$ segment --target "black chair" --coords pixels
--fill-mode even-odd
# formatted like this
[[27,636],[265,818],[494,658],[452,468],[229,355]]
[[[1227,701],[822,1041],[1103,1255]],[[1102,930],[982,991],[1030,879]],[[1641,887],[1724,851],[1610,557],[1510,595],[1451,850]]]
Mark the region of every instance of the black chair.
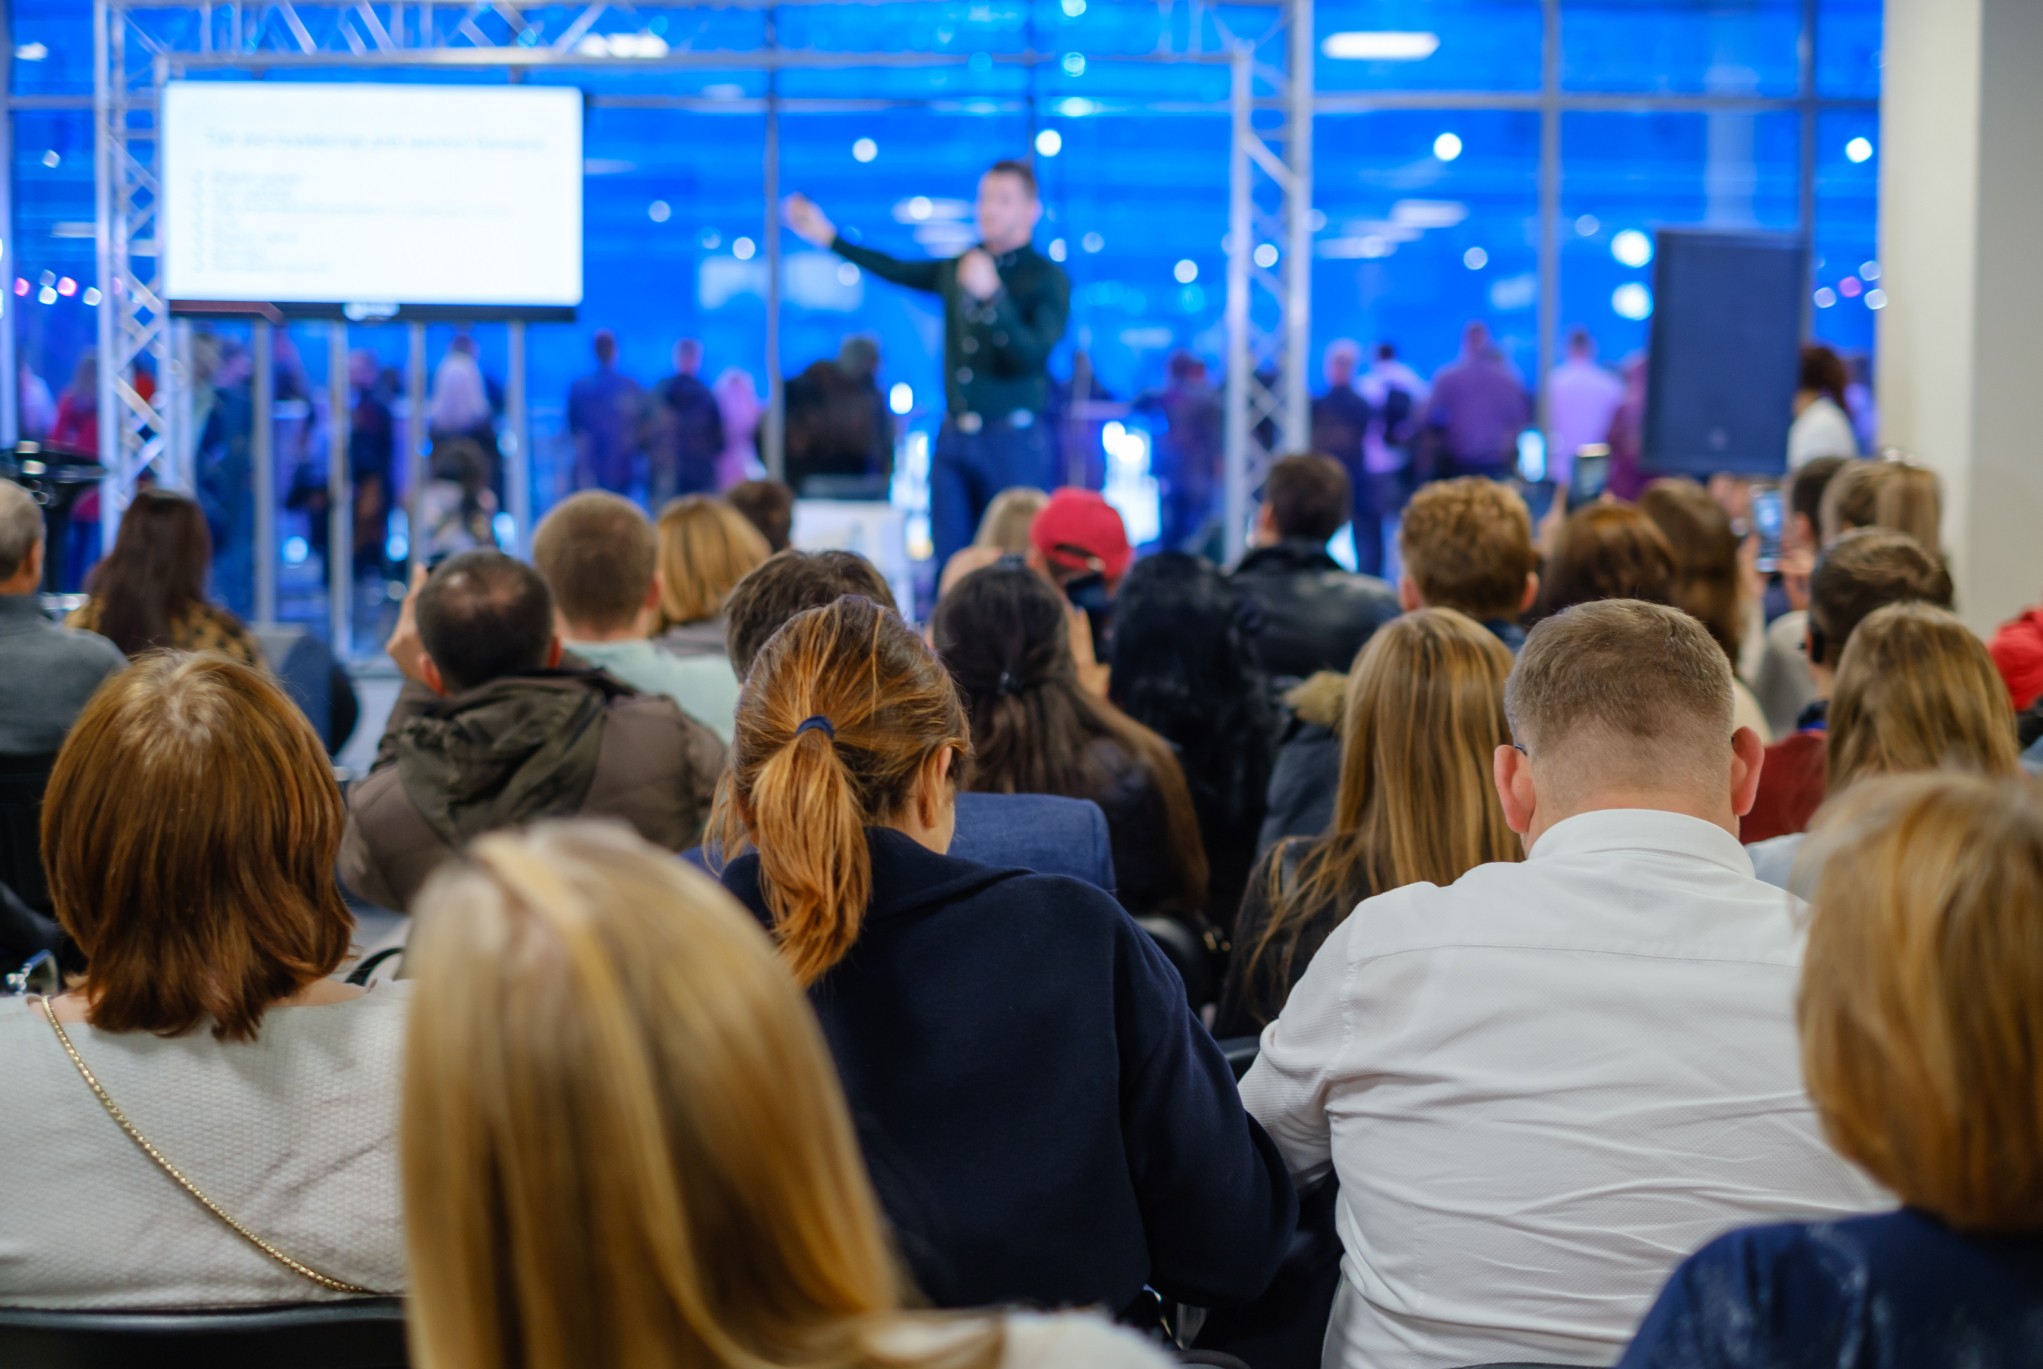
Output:
[[1200,937],[1184,924],[1172,918],[1157,916],[1145,916],[1134,919],[1158,946],[1177,971],[1185,987],[1190,1004],[1197,1010],[1213,1000],[1215,995],[1214,972],[1210,952]]
[[1245,1036],[1222,1039],[1218,1043],[1238,1083],[1254,1064],[1259,1054],[1260,1036]]
[[408,1369],[403,1303],[394,1297],[341,1302],[190,1312],[126,1312],[0,1309],[0,1363],[11,1369],[129,1369],[140,1364],[162,1369]]
[[30,909],[47,916],[52,910],[40,849],[40,818],[42,802],[56,759],[55,753],[23,755],[0,755],[0,883],[10,888]]

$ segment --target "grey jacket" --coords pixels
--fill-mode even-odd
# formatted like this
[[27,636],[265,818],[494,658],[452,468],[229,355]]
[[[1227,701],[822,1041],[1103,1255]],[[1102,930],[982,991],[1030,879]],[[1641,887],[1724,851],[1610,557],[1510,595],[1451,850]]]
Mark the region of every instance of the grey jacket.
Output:
[[43,615],[35,595],[0,595],[0,755],[42,755],[57,752],[85,703],[107,677],[128,664],[118,647],[98,634],[62,628]]
[[342,881],[362,899],[405,912],[435,868],[479,834],[547,817],[604,816],[622,819],[648,841],[678,852],[699,842],[725,758],[721,741],[663,696],[638,694],[599,670],[565,669],[510,676],[443,700],[409,684],[393,710],[373,771],[350,790],[348,823],[339,859]]

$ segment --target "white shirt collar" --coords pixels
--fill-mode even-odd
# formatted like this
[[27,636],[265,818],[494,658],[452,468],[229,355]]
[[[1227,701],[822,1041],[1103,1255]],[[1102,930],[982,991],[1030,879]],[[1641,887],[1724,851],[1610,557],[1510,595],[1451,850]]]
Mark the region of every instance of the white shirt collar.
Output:
[[1736,837],[1715,824],[1689,815],[1654,809],[1608,809],[1578,813],[1555,824],[1540,836],[1528,852],[1529,861],[1603,852],[1659,851],[1703,859],[1749,878],[1754,874],[1751,859]]

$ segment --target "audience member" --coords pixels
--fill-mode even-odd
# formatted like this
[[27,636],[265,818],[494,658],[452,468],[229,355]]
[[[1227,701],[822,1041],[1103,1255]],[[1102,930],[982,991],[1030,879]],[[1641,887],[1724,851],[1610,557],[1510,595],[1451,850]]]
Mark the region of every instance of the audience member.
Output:
[[[1117,888],[1110,833],[1100,806],[1088,800],[1042,795],[959,793],[956,798],[956,829],[951,855],[998,868],[1018,868],[1079,878],[1111,893]],[[872,563],[849,551],[780,554],[746,577],[731,595],[726,616],[733,662],[743,674],[772,635],[797,613],[828,606],[846,595],[859,595],[891,611],[896,607],[889,588]]]
[[2043,696],[2043,604],[2029,609],[1998,627],[1988,644],[1993,661],[2005,684],[2016,712],[2029,712]]
[[1110,701],[1129,718],[1163,738],[1177,756],[1189,789],[1208,865],[1207,919],[1218,926],[1231,926],[1255,859],[1255,838],[1264,817],[1275,725],[1269,685],[1254,646],[1247,617],[1251,609],[1212,562],[1185,553],[1164,551],[1139,562],[1129,573],[1118,599],[1110,662]]
[[1577,604],[1610,599],[1631,599],[1674,605],[1678,576],[1674,550],[1656,522],[1636,505],[1616,502],[1596,502],[1574,510],[1562,521],[1544,564],[1539,605],[1540,616],[1549,618]]
[[717,460],[725,444],[721,415],[715,395],[699,376],[704,353],[700,340],[683,337],[673,348],[674,372],[654,385],[648,408],[648,431],[645,442],[648,461],[648,504],[657,509],[679,495],[710,493],[717,489]]
[[[1856,783],[1875,776],[1936,770],[1960,770],[2003,779],[2019,774],[2015,716],[1984,645],[1950,612],[1921,602],[1903,602],[1876,609],[1856,627],[1839,658],[1835,687],[1826,712],[1825,794],[1834,798]],[[1797,831],[1748,846],[1758,876],[1778,886],[1808,892],[1789,881],[1805,836]]]
[[1114,598],[1135,557],[1121,514],[1098,493],[1067,487],[1055,491],[1030,527],[1031,546],[1026,558],[1030,567],[1048,578],[1083,617],[1074,614],[1071,646],[1082,682],[1089,691],[1104,695],[1107,687],[1102,659],[1109,646]]
[[1799,374],[1794,403],[1794,417],[1788,435],[1788,467],[1796,471],[1813,459],[1828,457],[1855,458],[1860,452],[1847,408],[1846,391],[1851,378],[1843,360],[1828,346],[1806,342],[1801,349]]
[[770,553],[776,554],[788,550],[791,544],[794,494],[788,486],[772,480],[745,480],[728,487],[724,496],[727,503],[736,510],[765,538]]
[[868,334],[846,336],[835,359],[820,359],[785,381],[785,478],[805,498],[885,500],[889,495],[894,465],[896,421],[877,379],[880,357],[877,341]]
[[1222,393],[1210,380],[1206,363],[1191,352],[1180,350],[1169,356],[1165,386],[1139,394],[1131,406],[1137,412],[1161,416],[1163,422],[1154,439],[1152,469],[1161,485],[1159,545],[1166,549],[1197,550],[1205,543],[1219,516],[1224,481],[1225,411]]
[[[1640,496],[1638,506],[1662,532],[1674,554],[1676,569],[1673,603],[1701,622],[1725,653],[1734,671],[1735,724],[1752,729],[1765,742],[1773,738],[1755,698],[1743,680],[1748,639],[1763,650],[1763,619],[1757,595],[1748,591],[1746,566],[1741,555],[1740,540],[1723,509],[1702,485],[1687,479],[1665,478],[1653,481]],[[1751,658],[1756,667],[1758,651]]]
[[1302,1183],[1338,1174],[1347,1274],[1327,1336],[1326,1365],[1432,1368],[1502,1360],[1607,1362],[1626,1340],[1677,1256],[1741,1219],[1842,1216],[1877,1204],[1878,1193],[1827,1149],[1801,1092],[1789,1018],[1801,952],[1800,916],[1779,891],[1755,879],[1735,832],[1758,781],[1763,746],[1749,729],[1734,729],[1731,668],[1705,629],[1679,610],[1627,600],[1582,604],[1536,626],[1510,676],[1504,699],[1514,745],[1495,751],[1495,783],[1507,823],[1526,839],[1526,861],[1480,865],[1448,887],[1417,883],[1366,901],[1331,934],[1271,1028],[1241,1091]]
[[720,889],[622,832],[594,824],[560,824],[479,840],[465,863],[431,882],[414,959],[422,990],[406,1063],[402,1144],[411,1269],[411,1347],[422,1369],[516,1363],[538,1369],[591,1365],[898,1366],[902,1369],[1029,1369],[1057,1363],[1159,1369],[1168,1361],[1127,1333],[1081,1316],[936,1317],[902,1310],[917,1297],[902,1277],[829,1053],[798,988],[752,920]]
[[1259,1033],[1277,1015],[1318,949],[1356,906],[1374,895],[1422,881],[1449,886],[1478,864],[1519,859],[1519,845],[1508,827],[1489,776],[1493,753],[1511,741],[1503,710],[1503,687],[1512,665],[1510,652],[1480,625],[1450,609],[1421,609],[1384,627],[1363,650],[1346,682],[1338,791],[1331,827],[1324,836],[1285,841],[1266,855],[1248,880],[1214,1031],[1223,1038]]
[[723,501],[692,495],[663,507],[658,522],[659,626],[658,646],[677,656],[728,655],[722,607],[739,581],[773,555],[764,536],[739,512]]
[[663,696],[639,694],[597,669],[563,667],[552,594],[538,571],[496,551],[474,551],[457,556],[414,584],[386,649],[410,682],[392,712],[371,773],[351,788],[339,872],[353,892],[388,909],[407,910],[429,874],[476,835],[543,817],[584,815],[621,818],[646,839],[680,852],[699,840],[725,754],[715,735]]
[[1031,548],[1030,534],[1035,518],[1049,502],[1049,493],[1033,487],[1017,486],[1000,492],[991,503],[977,531],[973,546],[996,549],[1006,555],[1025,556]]
[[618,494],[628,493],[633,480],[646,397],[638,382],[617,369],[617,339],[608,329],[597,330],[591,343],[597,369],[573,381],[567,398],[566,422],[575,447],[574,480],[576,488],[596,487]]
[[495,426],[495,407],[489,395],[489,385],[471,345],[463,348],[458,337],[436,369],[426,412],[427,430],[432,445],[431,456],[437,469],[443,447],[463,439],[474,444],[481,467],[483,487],[495,489],[503,461]]
[[1821,529],[1825,546],[1853,528],[1880,527],[1908,534],[1933,556],[1942,557],[1940,484],[1934,470],[1894,457],[1874,461],[1848,463],[1824,488],[1820,517]]
[[92,698],[60,754],[44,807],[43,836],[58,919],[89,961],[85,976],[51,999],[0,999],[0,1144],[21,1177],[0,1213],[0,1301],[14,1306],[161,1309],[300,1302],[347,1294],[402,1294],[405,1280],[396,1159],[398,1063],[409,998],[406,986],[352,987],[330,978],[347,953],[354,923],[332,878],[344,811],[323,745],[297,708],[265,675],[222,656],[162,653],[130,666]]
[[1508,474],[1516,462],[1518,436],[1532,418],[1531,400],[1517,371],[1497,348],[1486,325],[1478,321],[1466,325],[1461,356],[1434,376],[1427,425],[1435,435],[1439,452],[1436,474],[1448,478],[1471,476],[1495,479]]
[[208,602],[206,591],[211,562],[211,541],[203,511],[196,501],[182,494],[154,488],[139,491],[123,516],[112,551],[93,569],[86,582],[92,598],[66,620],[69,627],[105,636],[131,658],[158,648],[217,653],[258,668],[264,660],[255,638],[235,615]]
[[419,498],[421,537],[418,555],[429,566],[465,551],[496,548],[495,520],[500,506],[489,486],[490,461],[482,446],[469,437],[455,437],[435,442],[429,465],[429,477]]
[[1515,651],[1525,639],[1519,620],[1538,598],[1537,560],[1529,512],[1520,496],[1505,484],[1475,476],[1437,482],[1415,493],[1406,510],[1399,537],[1402,569],[1399,591],[1402,608],[1437,607],[1453,608],[1482,623]]
[[1296,1208],[1276,1153],[1239,1108],[1226,1062],[1185,1002],[1183,987],[1154,944],[1110,898],[1081,884],[948,858],[958,773],[970,751],[966,713],[940,662],[896,615],[861,597],[799,615],[769,641],[747,677],[730,774],[720,789],[717,832],[732,861],[724,882],[774,933],[783,958],[810,994],[844,1082],[869,1166],[909,1267],[936,1306],[1093,1305],[1153,1323],[1155,1290],[1203,1306],[1252,1297],[1267,1284],[1289,1239]]
[[996,566],[968,576],[938,606],[930,634],[969,711],[973,762],[963,780],[975,792],[1052,795],[1093,801],[1106,814],[1122,904],[1137,915],[1172,916],[1197,925],[1207,904],[1208,871],[1198,818],[1179,760],[1166,741],[1081,685],[1070,641],[1074,628],[1064,603],[1040,575],[1019,566]]
[[[533,562],[553,594],[556,631],[567,653],[644,693],[664,695],[727,743],[733,734],[738,682],[719,645],[712,653],[666,651],[647,636],[656,614],[675,598],[658,564],[667,550],[645,514],[631,501],[603,491],[582,491],[559,504],[538,524],[533,541]],[[726,515],[756,537],[734,512]]]
[[1621,1362],[1623,1369],[1739,1369],[1759,1365],[1929,1369],[2035,1364],[2043,1355],[2037,1308],[2043,1304],[2043,1117],[2035,1081],[2043,1071],[2043,942],[2035,936],[2034,911],[2043,904],[2043,816],[2032,793],[2016,783],[1958,776],[1921,776],[1869,782],[1824,818],[1815,840],[1816,886],[1798,1009],[1803,1079],[1831,1143],[1900,1199],[1900,1209],[1855,1218],[1754,1227],[1722,1236],[1680,1265]]
[[1804,830],[1826,794],[1827,708],[1839,662],[1853,632],[1873,611],[1890,603],[1921,602],[1948,609],[1952,602],[1951,579],[1941,563],[1907,535],[1882,529],[1865,529],[1845,534],[1827,550],[1813,573],[1804,651],[1816,697],[1797,719],[1795,731],[1769,745],[1756,799],[1742,826],[1743,840],[1754,843]]
[[1586,329],[1577,327],[1569,332],[1565,359],[1549,374],[1549,429],[1547,476],[1564,488],[1571,482],[1576,455],[1585,447],[1606,445],[1612,423],[1625,399],[1625,382],[1613,371],[1599,363],[1594,336]]
[[1338,461],[1322,455],[1283,457],[1270,468],[1250,539],[1252,548],[1233,573],[1233,581],[1256,605],[1259,622],[1256,644],[1268,673],[1277,681],[1301,680],[1323,670],[1344,670],[1374,632],[1400,612],[1395,589],[1376,577],[1347,573],[1325,548],[1350,513],[1349,477]]
[[7,703],[0,711],[0,757],[46,756],[58,749],[76,717],[99,685],[126,662],[118,647],[97,634],[59,627],[42,613],[38,593],[43,574],[46,539],[41,508],[22,486],[0,479],[0,695]]
[[1410,445],[1419,433],[1430,398],[1430,388],[1414,369],[1398,358],[1395,344],[1386,341],[1377,343],[1371,365],[1356,382],[1356,388],[1371,407],[1372,417],[1364,439],[1365,467],[1371,487],[1370,502],[1380,521],[1400,512],[1409,493]]
[[1816,696],[1804,652],[1810,577],[1821,549],[1821,505],[1829,483],[1849,463],[1846,457],[1821,457],[1811,460],[1790,476],[1785,488],[1778,591],[1769,590],[1767,627],[1762,655],[1750,684],[1772,734],[1779,738],[1793,730],[1796,718]]
[[[765,473],[760,457],[758,432],[765,408],[752,375],[742,368],[730,367],[720,374],[713,387],[725,436],[725,446],[717,462],[718,488],[728,491],[743,483],[776,485],[780,482],[760,480]],[[789,489],[786,494],[790,510],[794,493]],[[762,528],[771,541],[773,532]]]

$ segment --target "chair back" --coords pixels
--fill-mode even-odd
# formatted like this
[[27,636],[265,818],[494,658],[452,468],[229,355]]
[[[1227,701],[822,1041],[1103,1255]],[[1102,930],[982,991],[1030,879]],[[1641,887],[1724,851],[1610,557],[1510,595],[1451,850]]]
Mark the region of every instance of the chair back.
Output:
[[1191,929],[1173,918],[1158,916],[1143,916],[1134,919],[1157,945],[1176,970],[1184,985],[1191,1005],[1197,1010],[1213,1000],[1215,988],[1212,961],[1205,944]]
[[0,883],[9,887],[30,909],[47,916],[53,911],[40,849],[40,816],[43,799],[56,759],[55,753],[0,756]]
[[393,1297],[336,1302],[190,1312],[130,1312],[0,1309],[0,1363],[11,1369],[129,1369],[140,1364],[159,1369],[402,1369],[409,1365],[402,1301]]

